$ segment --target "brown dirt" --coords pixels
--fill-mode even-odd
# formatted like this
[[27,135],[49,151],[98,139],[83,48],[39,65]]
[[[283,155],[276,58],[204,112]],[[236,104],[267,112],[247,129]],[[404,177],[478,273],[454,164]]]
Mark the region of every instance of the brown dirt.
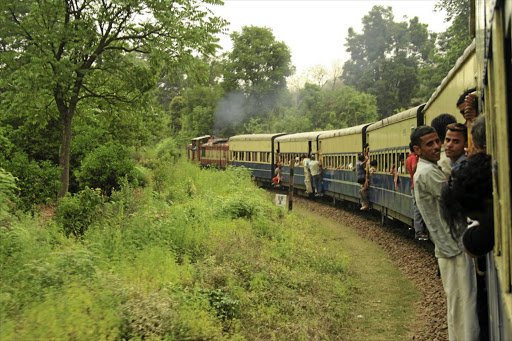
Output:
[[391,221],[384,226],[380,225],[380,217],[378,212],[360,212],[358,208],[342,207],[334,207],[325,202],[315,201],[294,196],[294,203],[304,206],[309,210],[322,215],[353,229],[362,237],[378,244],[382,247],[396,266],[414,285],[422,293],[423,297],[415,306],[416,317],[412,320],[416,322],[411,327],[411,340],[447,340],[446,301],[440,277],[438,275],[437,262],[434,256],[434,248],[432,242],[420,242],[414,241],[412,232],[403,224]]

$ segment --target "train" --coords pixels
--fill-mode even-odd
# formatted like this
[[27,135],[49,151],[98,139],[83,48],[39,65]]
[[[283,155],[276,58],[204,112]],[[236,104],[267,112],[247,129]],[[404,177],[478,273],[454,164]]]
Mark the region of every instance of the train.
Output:
[[[448,113],[464,124],[464,120],[456,105],[457,98],[466,90],[475,88],[479,99],[479,113],[486,116],[487,153],[491,155],[493,164],[493,199],[495,230],[495,248],[487,257],[487,288],[489,300],[490,329],[489,334],[490,340],[510,340],[512,336],[512,240],[511,174],[510,165],[512,159],[510,135],[512,125],[512,1],[496,0],[471,0],[472,17],[471,30],[474,39],[427,102],[376,122],[337,130],[292,133],[250,134],[233,136],[226,140],[207,135],[193,139],[188,147],[188,158],[205,166],[242,166],[250,169],[254,181],[262,186],[270,185],[277,165],[281,165],[282,186],[288,187],[293,173],[293,191],[299,194],[306,192],[304,166],[295,162],[311,154],[322,162],[325,195],[335,202],[339,200],[355,204],[360,202],[359,189],[355,169],[358,155],[368,146],[370,160],[377,160],[377,170],[373,176],[369,194],[373,211],[379,212],[383,222],[389,219],[399,221],[411,227],[413,220],[413,210],[410,190],[411,180],[402,162],[409,154],[410,135],[418,126],[429,125],[439,114]],[[396,187],[393,172],[398,172],[398,182]]]

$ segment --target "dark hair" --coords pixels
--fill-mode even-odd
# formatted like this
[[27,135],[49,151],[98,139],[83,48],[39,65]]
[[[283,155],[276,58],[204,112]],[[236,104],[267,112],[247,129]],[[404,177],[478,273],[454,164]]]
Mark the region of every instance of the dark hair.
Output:
[[467,143],[468,138],[467,133],[467,126],[461,123],[453,123],[446,126],[446,130],[454,131],[458,132],[462,132],[465,140]]
[[411,135],[410,137],[412,145],[420,146],[421,142],[421,138],[426,135],[436,132],[435,129],[429,126],[418,126]]
[[454,116],[447,113],[443,113],[436,117],[432,120],[431,125],[436,131],[441,141],[444,141],[446,133],[446,129],[447,125],[458,122]]
[[363,154],[359,154],[358,156],[358,160],[360,161],[364,161],[365,160],[365,156]]
[[[452,237],[456,240],[461,236],[465,229],[465,225],[466,217],[472,212],[484,210],[483,200],[492,199],[492,172],[491,157],[483,153],[478,153],[463,161],[460,165],[452,170],[449,180],[443,185],[440,196],[441,210],[441,214],[450,227]],[[459,226],[463,226],[462,230]]]
[[458,107],[464,102],[467,95],[472,93],[476,91],[476,88],[471,88],[473,89],[466,90],[458,99],[456,105],[456,107]]
[[410,152],[413,153],[414,153],[413,143],[411,141],[409,144]]
[[378,162],[377,164],[377,160],[372,160],[370,163],[370,165],[375,167],[376,165],[377,167]]
[[485,116],[483,115],[479,115],[473,122],[471,129],[471,133],[474,141],[480,148],[484,148],[486,145],[486,131]]

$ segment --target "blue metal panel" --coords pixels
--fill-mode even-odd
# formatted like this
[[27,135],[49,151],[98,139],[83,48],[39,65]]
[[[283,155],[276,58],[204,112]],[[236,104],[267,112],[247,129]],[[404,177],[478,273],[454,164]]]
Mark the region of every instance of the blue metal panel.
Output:
[[273,170],[271,169],[271,165],[267,163],[246,162],[238,161],[232,161],[230,165],[238,167],[242,166],[246,168],[251,170],[252,177],[271,180],[273,176]]
[[[304,168],[300,166],[296,167],[294,167],[294,185],[304,185],[305,187],[304,178]],[[290,175],[290,167],[288,166],[281,166],[281,173],[282,177],[281,182],[285,183],[289,183]]]
[[376,173],[372,177],[369,196],[371,202],[376,203],[389,209],[399,213],[412,219],[413,217],[413,211],[412,198],[410,194],[410,187],[411,183],[409,177],[399,177],[399,189],[395,190],[393,175]]
[[[410,177],[399,176],[398,185],[399,189],[395,191],[394,180],[394,176],[390,174],[375,173],[372,177],[369,196],[370,202],[375,203],[412,219],[413,217],[413,211],[412,198],[410,194],[410,188],[411,182]],[[334,170],[328,169],[322,171],[324,191],[343,195],[359,199],[360,197],[359,191],[361,186],[357,181],[357,176],[355,171],[345,170]],[[304,185],[304,167],[296,167],[294,170],[294,184]],[[289,181],[290,170],[289,166],[281,166],[281,173],[284,178],[281,182],[288,183]]]
[[322,174],[323,175],[324,189],[326,191],[340,194],[356,198],[359,198],[359,190],[361,186],[357,181],[356,172],[348,170],[324,170]]

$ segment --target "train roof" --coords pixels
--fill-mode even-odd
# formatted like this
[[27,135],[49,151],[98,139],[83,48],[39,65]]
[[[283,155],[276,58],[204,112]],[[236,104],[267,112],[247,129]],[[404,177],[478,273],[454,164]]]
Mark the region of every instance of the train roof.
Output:
[[369,123],[365,123],[367,124],[364,124],[352,127],[335,130],[323,132],[320,136],[321,139],[325,139],[330,138],[342,136],[355,134],[359,134],[363,131],[364,127],[369,125]]
[[317,131],[315,132],[308,132],[289,134],[282,136],[279,137],[274,140],[277,142],[287,142],[306,141],[313,141],[317,139],[317,138],[320,134],[328,132],[329,131]]
[[229,141],[265,141],[270,140],[274,137],[283,135],[285,133],[280,133],[276,134],[275,133],[271,134],[254,134],[236,135],[229,138]]
[[192,141],[196,141],[206,139],[212,138],[212,135],[204,135],[204,136],[193,138]]
[[472,42],[465,50],[463,55],[458,58],[455,65],[449,72],[446,77],[442,80],[441,84],[437,87],[436,91],[433,93],[423,109],[424,111],[430,107],[431,103],[435,101],[435,100],[446,86],[448,85],[452,78],[456,75],[459,70],[465,63],[475,50],[476,48],[476,42],[474,38]]
[[419,105],[421,106],[414,107],[386,118],[383,119],[368,126],[367,130],[365,131],[369,132],[386,126],[406,120],[411,119],[409,118],[417,117],[418,110],[423,107],[423,105]]
[[212,138],[207,142],[201,145],[204,146],[211,146],[220,144],[224,144],[228,142],[228,139],[226,138]]

